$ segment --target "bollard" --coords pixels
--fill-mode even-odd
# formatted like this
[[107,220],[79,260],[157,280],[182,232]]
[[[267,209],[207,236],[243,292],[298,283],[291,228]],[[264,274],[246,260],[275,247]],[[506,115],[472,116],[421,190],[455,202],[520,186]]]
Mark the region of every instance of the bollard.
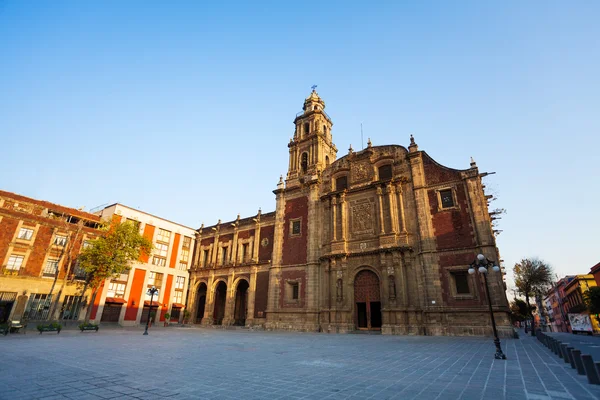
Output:
[[572,356],[572,352],[574,349],[573,347],[569,347],[567,348],[568,358],[572,368],[575,369],[576,367],[573,355]]
[[585,375],[585,371],[581,357],[581,351],[579,350],[573,350],[572,353],[575,362],[577,373],[580,375]]
[[568,343],[565,343],[561,344],[561,351],[562,357],[565,363],[570,363],[569,357],[567,349],[568,345]]
[[558,341],[555,341],[554,351],[556,355],[558,355],[560,358],[560,344],[563,342],[556,340]]
[[587,376],[589,383],[597,385],[600,384],[600,378],[598,375],[592,356],[586,354],[582,354],[581,357],[585,372]]

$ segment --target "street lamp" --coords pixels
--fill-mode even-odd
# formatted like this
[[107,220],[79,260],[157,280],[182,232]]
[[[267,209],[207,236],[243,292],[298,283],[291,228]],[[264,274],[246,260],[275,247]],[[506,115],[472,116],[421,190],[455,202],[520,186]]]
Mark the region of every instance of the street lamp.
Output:
[[490,266],[494,272],[499,272],[500,268],[482,254],[478,254],[476,258],[469,266],[468,271],[471,275],[475,273],[476,269],[483,275],[484,279],[486,292],[494,335],[494,343],[496,347],[495,359],[506,359],[505,355],[502,351],[499,338],[498,337],[495,320],[492,308],[488,284],[487,276]]
[[147,292],[147,294],[151,296],[150,305],[148,316],[145,328],[143,335],[148,335],[148,331],[149,323],[151,317],[151,313],[153,300],[153,296],[158,293],[159,289],[153,286],[154,287],[149,288]]

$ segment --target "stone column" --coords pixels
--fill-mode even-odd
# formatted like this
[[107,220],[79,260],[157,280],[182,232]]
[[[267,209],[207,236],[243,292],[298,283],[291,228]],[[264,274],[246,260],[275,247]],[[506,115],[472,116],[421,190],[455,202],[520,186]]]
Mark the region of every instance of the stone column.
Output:
[[406,233],[405,216],[404,207],[403,192],[402,188],[401,183],[398,183],[396,187],[397,196],[397,200],[398,200],[400,212],[401,228],[402,233]]
[[347,227],[346,214],[347,203],[345,198],[346,194],[345,190],[344,192],[340,194],[341,212],[341,240],[345,241],[346,239],[346,231]]
[[252,257],[252,261],[254,262],[258,262],[259,254],[259,248],[260,228],[260,222],[257,222],[256,225],[255,229],[255,233],[253,242]]
[[380,229],[380,233],[383,234],[385,233],[384,219],[383,212],[383,198],[382,200],[383,195],[381,187],[377,187],[377,191],[379,210],[378,215],[379,213]]
[[391,229],[393,233],[398,233],[398,220],[397,213],[396,209],[395,190],[394,186],[390,183],[386,187],[386,191],[388,195],[388,199],[390,208]]
[[237,256],[238,252],[238,227],[237,224],[234,230],[234,234],[232,243],[232,247],[230,257],[230,262],[234,265],[235,265],[239,262],[237,262],[238,258]]
[[253,326],[253,321],[254,315],[255,303],[256,285],[258,268],[253,266],[251,274],[248,291],[246,323],[246,326]]
[[331,200],[332,208],[332,230],[333,234],[332,236],[332,240],[335,241],[337,240],[337,199],[334,195]]

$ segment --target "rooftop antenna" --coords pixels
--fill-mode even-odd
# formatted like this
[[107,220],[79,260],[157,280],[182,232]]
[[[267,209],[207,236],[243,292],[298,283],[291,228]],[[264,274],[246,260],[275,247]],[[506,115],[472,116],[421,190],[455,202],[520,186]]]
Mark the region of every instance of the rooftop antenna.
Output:
[[364,150],[363,135],[363,125],[361,121],[361,146],[362,150]]

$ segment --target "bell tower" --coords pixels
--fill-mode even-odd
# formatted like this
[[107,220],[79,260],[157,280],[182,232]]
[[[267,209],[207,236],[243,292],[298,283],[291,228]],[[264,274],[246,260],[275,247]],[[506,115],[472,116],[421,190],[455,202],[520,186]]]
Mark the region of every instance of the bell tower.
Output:
[[289,149],[289,164],[286,182],[287,187],[297,186],[299,184],[317,181],[320,173],[332,163],[336,158],[337,149],[332,141],[331,129],[333,124],[330,118],[325,111],[325,103],[316,92],[316,86],[312,86],[312,93],[305,99],[302,112],[298,113],[294,121],[295,127],[294,136],[288,145]]

